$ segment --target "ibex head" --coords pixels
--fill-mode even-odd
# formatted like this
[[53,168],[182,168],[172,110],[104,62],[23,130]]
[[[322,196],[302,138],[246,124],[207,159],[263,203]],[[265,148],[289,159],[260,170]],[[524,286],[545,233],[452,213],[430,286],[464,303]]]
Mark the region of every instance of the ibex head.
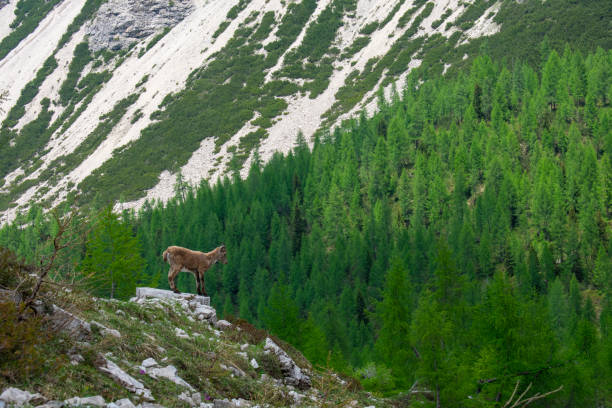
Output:
[[218,252],[218,261],[224,264],[226,264],[228,263],[227,258],[227,252],[226,248],[224,244],[223,244],[219,247]]

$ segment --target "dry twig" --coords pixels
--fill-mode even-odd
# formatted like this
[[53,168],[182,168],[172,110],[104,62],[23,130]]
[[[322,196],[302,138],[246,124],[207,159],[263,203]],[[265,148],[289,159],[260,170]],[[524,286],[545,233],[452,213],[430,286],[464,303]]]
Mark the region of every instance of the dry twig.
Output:
[[532,385],[532,383],[529,384],[522,393],[518,396],[515,401],[514,398],[518,390],[520,381],[517,380],[515,388],[513,392],[508,401],[504,404],[503,408],[520,408],[525,407],[531,403],[535,401],[546,397],[557,392],[561,391],[564,385],[562,385],[556,389],[543,394],[537,393],[531,397],[525,398],[525,396],[530,389]]

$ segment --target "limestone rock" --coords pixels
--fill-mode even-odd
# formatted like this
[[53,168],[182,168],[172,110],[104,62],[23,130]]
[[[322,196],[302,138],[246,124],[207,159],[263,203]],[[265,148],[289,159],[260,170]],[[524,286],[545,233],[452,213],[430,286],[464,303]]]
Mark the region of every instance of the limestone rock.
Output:
[[110,0],[101,6],[88,31],[90,48],[95,51],[105,48],[115,50],[126,48],[132,43],[138,40],[149,36],[167,27],[172,28],[190,14],[193,9],[192,0],[176,0],[172,1],[162,0]]
[[94,326],[97,327],[100,331],[102,335],[107,336],[112,336],[117,338],[121,338],[121,333],[115,329],[111,329],[107,327],[96,321],[92,321],[90,326]]
[[91,335],[91,325],[87,322],[77,317],[71,313],[53,304],[53,309],[51,314],[48,318],[53,328],[69,334],[77,340],[83,340]]
[[189,339],[190,337],[183,329],[179,328],[175,328],[175,335],[180,338],[182,338]]
[[250,360],[250,364],[254,369],[258,369],[259,367],[259,365],[257,361],[253,358]]
[[[53,400],[55,401],[49,401],[44,404],[36,406],[36,408],[61,408],[65,406],[65,405],[63,401],[57,401]],[[1,408],[1,404],[0,407]]]
[[192,391],[196,391],[193,387],[181,378],[176,374],[177,368],[172,365],[168,365],[170,366],[160,368],[156,367],[148,368],[146,371],[147,374],[153,378],[165,378],[177,384],[185,387]]
[[154,358],[148,358],[142,361],[141,366],[142,367],[145,369],[149,368],[150,367],[158,366],[159,365]]
[[264,350],[265,350],[274,354],[278,357],[284,377],[285,384],[292,385],[305,390],[311,386],[311,380],[309,376],[303,373],[299,366],[290,358],[288,354],[277,345],[273,340],[268,337],[265,342]]
[[229,322],[225,320],[220,320],[215,323],[214,324],[215,327],[220,330],[225,330],[232,327],[232,324]]
[[12,404],[17,406],[21,406],[27,403],[42,402],[43,398],[42,395],[37,393],[33,394],[27,391],[23,391],[17,388],[11,387],[4,390],[0,396],[0,401],[1,401],[7,404]]
[[136,407],[128,398],[124,398],[108,404],[105,408],[136,408]]
[[215,408],[230,408],[231,406],[231,404],[229,400],[225,399],[216,399],[213,401],[214,407]]
[[114,363],[101,355],[97,362],[99,369],[108,374],[117,382],[133,393],[141,396],[145,399],[150,401],[154,400],[150,390],[146,388],[143,384],[128,374]]
[[187,293],[183,293],[177,294],[171,291],[167,290],[144,287],[138,287],[136,290],[136,299],[151,298],[166,299],[199,303],[200,304],[206,306],[210,306],[210,298],[208,297]]
[[106,403],[103,397],[98,395],[99,396],[83,397],[84,398],[79,397],[75,397],[65,400],[65,404],[72,406],[90,406],[105,407]]
[[69,354],[71,366],[72,365],[77,365],[80,363],[84,361],[84,357],[80,354],[71,354],[70,356]]

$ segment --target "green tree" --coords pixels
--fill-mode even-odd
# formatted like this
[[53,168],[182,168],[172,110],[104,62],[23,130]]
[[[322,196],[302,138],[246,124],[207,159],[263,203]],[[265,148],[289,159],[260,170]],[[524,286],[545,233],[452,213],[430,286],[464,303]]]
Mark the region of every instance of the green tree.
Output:
[[129,225],[121,221],[118,215],[112,212],[111,207],[106,207],[98,218],[88,238],[85,257],[82,263],[82,272],[87,279],[93,293],[99,296],[106,296],[113,298],[126,299],[134,295],[136,285],[140,278],[144,265],[144,261],[140,254],[140,243],[133,233]]
[[381,301],[377,304],[376,313],[381,326],[378,335],[375,348],[387,366],[391,368],[396,376],[407,377],[410,371],[410,363],[412,352],[404,346],[409,337],[412,300],[411,291],[407,270],[400,259],[395,258],[391,263],[391,267],[387,273]]

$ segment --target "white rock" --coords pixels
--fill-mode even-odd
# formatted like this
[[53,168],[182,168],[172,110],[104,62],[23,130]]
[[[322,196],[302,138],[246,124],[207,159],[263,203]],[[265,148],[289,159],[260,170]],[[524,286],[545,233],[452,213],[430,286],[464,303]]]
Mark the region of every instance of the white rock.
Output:
[[115,312],[115,314],[119,315],[124,316],[126,315],[124,311],[120,309],[117,309]]
[[136,406],[132,403],[130,399],[126,398],[124,398],[116,401],[107,405],[107,408],[136,408]]
[[214,402],[214,408],[227,408],[231,407],[231,404],[229,400],[225,399],[215,399]]
[[235,407],[250,407],[251,405],[251,403],[250,402],[240,398],[236,399],[232,399],[231,402],[232,406]]
[[67,333],[78,340],[82,340],[91,334],[91,325],[87,322],[77,317],[71,313],[53,304],[53,311],[49,318],[53,328]]
[[250,365],[255,369],[258,369],[259,368],[259,364],[257,362],[253,357],[250,361]]
[[121,338],[121,333],[115,329],[111,329],[107,327],[96,321],[91,321],[91,325],[99,328],[102,335],[106,336],[109,335],[117,338]]
[[166,353],[166,349],[165,348],[161,346],[157,346],[157,350],[161,353]]
[[195,406],[197,406],[201,405],[202,401],[201,394],[198,392],[194,392],[193,394],[192,392],[191,398]]
[[208,320],[214,317],[216,318],[216,310],[213,308],[209,306],[201,304],[198,304],[196,308],[194,310],[194,314],[199,315],[203,315],[203,318]]
[[248,359],[248,356],[246,352],[237,352],[236,354],[240,356],[245,359]]
[[79,363],[84,361],[84,359],[82,355],[80,354],[74,354],[70,355],[70,361],[71,365],[78,365]]
[[106,403],[103,397],[98,395],[98,396],[85,397],[81,398],[79,397],[75,397],[65,400],[65,404],[72,406],[80,406],[85,405],[101,407],[105,407]]
[[117,382],[122,385],[127,389],[132,392],[143,397],[145,399],[150,401],[154,400],[150,390],[146,388],[143,384],[128,374],[111,361],[105,358],[103,364],[99,366],[100,370],[108,374]]
[[13,404],[17,406],[20,406],[34,400],[40,400],[43,398],[42,395],[37,393],[33,394],[27,391],[23,391],[17,388],[11,387],[4,390],[0,396],[0,400],[8,404]]
[[110,335],[117,338],[121,338],[121,334],[118,330],[114,329],[107,328],[101,332],[105,335]]
[[141,366],[145,369],[150,367],[157,366],[159,365],[154,358],[146,358],[141,364]]
[[244,343],[246,344],[242,344],[240,347],[240,350],[243,351],[244,351],[248,348],[249,344],[248,343]]
[[220,320],[213,324],[217,329],[224,330],[232,327],[232,324],[229,322],[225,320]]
[[214,408],[214,404],[212,403],[201,403],[199,407],[200,408]]
[[293,399],[296,404],[300,404],[302,400],[304,397],[304,395],[296,392],[297,391],[292,390],[288,392],[288,395]]
[[[44,404],[36,406],[36,408],[60,408],[64,407],[64,402],[62,401],[49,401]],[[0,408],[3,408],[3,403],[0,403]]]
[[289,357],[287,353],[278,346],[273,340],[268,337],[265,342],[264,350],[274,353],[279,359],[284,377],[284,382],[287,384],[296,386],[302,389],[311,387],[311,381],[309,376],[303,373],[299,366]]
[[176,374],[177,370],[175,366],[170,365],[162,368],[153,367],[146,370],[148,375],[154,378],[165,378],[177,384],[185,387],[192,391],[196,391],[193,387],[181,378]]
[[201,305],[210,306],[210,298],[208,297],[202,296],[186,293],[177,294],[172,291],[152,288],[142,287],[137,287],[136,290],[136,298],[141,299],[145,298],[168,299],[182,301],[193,302],[200,303]]
[[189,339],[190,337],[183,329],[179,328],[175,328],[175,335],[180,338],[182,338]]

